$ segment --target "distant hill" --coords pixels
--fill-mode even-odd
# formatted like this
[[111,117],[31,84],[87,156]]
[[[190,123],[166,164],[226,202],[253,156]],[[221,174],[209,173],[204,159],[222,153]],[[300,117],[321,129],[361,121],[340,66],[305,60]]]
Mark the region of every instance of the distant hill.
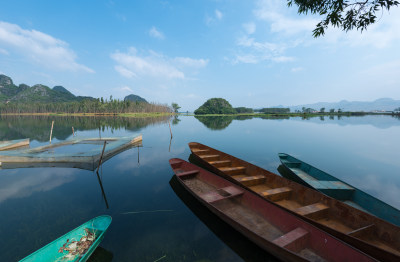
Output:
[[396,100],[389,98],[382,98],[374,101],[351,101],[343,100],[339,102],[327,103],[329,102],[321,102],[312,104],[308,104],[293,106],[289,106],[291,112],[295,112],[297,110],[301,111],[303,107],[310,108],[314,109],[318,111],[324,107],[326,112],[334,108],[336,112],[339,108],[343,111],[354,111],[352,112],[361,111],[367,112],[376,111],[392,111],[400,106],[400,100]]
[[44,85],[40,84],[35,85],[31,87],[25,84],[21,84],[18,86],[15,85],[10,77],[0,74],[0,102],[43,102],[47,103],[52,102],[61,102],[80,101],[85,99],[89,99],[93,100],[94,98],[90,97],[76,96],[69,91],[65,88],[61,86],[56,86],[52,89]]
[[147,101],[143,98],[137,95],[131,94],[127,96],[124,99],[124,101],[139,102],[143,102],[147,103]]

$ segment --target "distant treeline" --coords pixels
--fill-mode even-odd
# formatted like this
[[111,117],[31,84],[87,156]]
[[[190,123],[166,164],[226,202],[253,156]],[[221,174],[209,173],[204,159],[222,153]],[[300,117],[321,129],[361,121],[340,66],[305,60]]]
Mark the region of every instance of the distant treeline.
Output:
[[290,113],[290,108],[263,108],[256,111],[258,111],[258,112],[270,114],[283,114]]
[[106,113],[153,113],[157,112],[164,113],[171,113],[172,109],[168,105],[162,104],[142,102],[136,102],[115,100],[105,101],[99,99],[87,100],[69,102],[49,103],[36,102],[30,103],[18,103],[10,102],[6,104],[0,103],[0,113],[56,113],[93,113],[97,114]]

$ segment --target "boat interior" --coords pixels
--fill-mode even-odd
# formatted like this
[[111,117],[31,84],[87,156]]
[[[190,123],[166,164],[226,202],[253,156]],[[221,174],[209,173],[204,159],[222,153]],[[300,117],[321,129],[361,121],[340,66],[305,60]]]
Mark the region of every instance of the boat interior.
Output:
[[270,208],[266,211],[259,205],[255,204],[255,200],[244,195],[244,191],[239,186],[233,186],[229,182],[225,184],[206,176],[198,170],[185,171],[180,169],[181,162],[177,161],[171,164],[178,178],[196,195],[204,201],[237,223],[246,230],[250,230],[255,235],[259,236],[262,243],[272,243],[288,250],[310,261],[325,261],[329,255],[325,253],[325,250],[315,246],[315,239],[307,230],[300,226],[293,225],[288,226],[282,218],[281,210],[272,204],[266,203],[279,211],[271,212]]
[[356,209],[349,210],[346,205],[328,197],[312,189],[309,189],[294,182],[284,178],[244,161],[214,149],[198,143],[189,143],[192,153],[203,161],[207,162],[211,170],[249,189],[279,206],[286,208],[292,212],[305,217],[325,227],[359,239],[371,245],[376,245],[380,248],[400,256],[400,239],[394,235],[399,236],[400,232],[398,227],[393,231],[390,223],[386,223],[385,226],[376,226],[377,219],[372,220],[365,217],[364,213]]

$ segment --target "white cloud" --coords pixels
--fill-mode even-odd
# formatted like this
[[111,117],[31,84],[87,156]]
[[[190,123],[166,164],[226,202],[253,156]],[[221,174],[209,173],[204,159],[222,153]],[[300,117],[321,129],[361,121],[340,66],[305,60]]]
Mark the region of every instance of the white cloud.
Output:
[[182,66],[186,66],[196,68],[201,68],[206,67],[209,61],[208,59],[194,59],[187,57],[178,57],[174,59],[177,63],[178,64]]
[[273,57],[272,60],[276,62],[289,62],[294,60],[294,58],[293,57],[283,56],[276,56],[278,57]]
[[170,58],[159,53],[150,50],[144,54],[139,54],[137,50],[133,46],[126,53],[118,51],[111,54],[111,57],[117,64],[114,69],[123,76],[129,78],[156,77],[166,79],[185,79],[185,75],[184,71],[188,71],[190,68],[197,69],[205,67],[208,63],[208,59],[195,59],[187,57],[182,57]]
[[0,48],[0,54],[7,55],[9,55],[9,52],[7,50]]
[[163,33],[158,30],[153,26],[149,31],[149,35],[154,38],[160,39],[164,39],[165,37]]
[[221,20],[223,17],[223,13],[217,9],[215,11],[215,17],[219,20]]
[[214,12],[214,15],[206,15],[205,19],[205,23],[209,26],[215,22],[221,20],[222,20],[223,16],[224,16],[222,12],[220,10],[216,9]]
[[133,91],[130,87],[126,86],[124,86],[120,88],[121,91],[128,92],[133,92]]
[[34,30],[25,30],[18,26],[18,25],[0,21],[0,47],[5,46],[13,50],[22,55],[27,59],[36,63],[53,69],[71,71],[82,71],[90,73],[94,73],[93,70],[83,65],[76,62],[77,56],[74,51],[70,49],[67,43],[44,33]]
[[294,73],[299,72],[304,70],[304,68],[302,67],[294,67],[296,68],[292,68],[291,71],[292,72]]
[[248,35],[254,34],[256,30],[256,24],[252,22],[248,23],[246,23],[242,25]]
[[238,50],[236,50],[235,59],[234,57],[233,63],[247,63],[256,64],[264,61],[285,62],[293,61],[295,59],[292,57],[284,56],[283,54],[286,49],[291,46],[283,43],[281,44],[272,43],[267,41],[263,42],[259,42],[254,39],[256,38],[250,38],[247,36],[242,36],[237,40],[237,44]]
[[[254,11],[256,18],[260,20],[267,21],[269,24],[271,32],[278,33],[282,33],[289,36],[294,35],[301,33],[307,32],[311,35],[312,31],[315,27],[319,20],[305,16],[304,18],[296,19],[290,17],[286,14],[289,12],[286,2],[279,0],[261,0],[257,2],[257,7]],[[290,9],[294,10],[295,6]]]

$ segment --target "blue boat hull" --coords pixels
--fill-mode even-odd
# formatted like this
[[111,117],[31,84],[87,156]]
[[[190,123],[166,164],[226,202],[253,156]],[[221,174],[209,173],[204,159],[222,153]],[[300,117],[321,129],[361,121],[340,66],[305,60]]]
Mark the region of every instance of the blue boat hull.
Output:
[[333,176],[310,165],[294,157],[284,153],[279,153],[279,157],[282,164],[286,171],[284,175],[288,178],[294,181],[319,191],[329,196],[344,202],[349,205],[376,216],[400,227],[400,211],[384,202],[338,179]]

